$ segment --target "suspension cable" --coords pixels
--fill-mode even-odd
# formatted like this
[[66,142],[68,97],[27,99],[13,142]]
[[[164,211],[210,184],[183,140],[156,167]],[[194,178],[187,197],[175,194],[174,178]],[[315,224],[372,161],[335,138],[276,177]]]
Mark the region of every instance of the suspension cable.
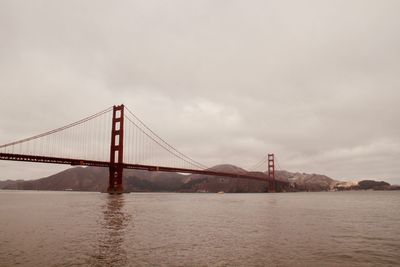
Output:
[[[182,158],[181,157],[185,158],[189,161],[193,162],[192,165],[197,165],[197,166],[205,169],[209,168],[203,164],[200,163],[187,156],[179,151],[178,150],[163,139],[153,131],[141,120],[128,108],[126,106],[126,108],[131,115],[151,133],[158,139],[166,146],[170,148],[168,149],[175,151],[178,155],[179,153],[181,160]],[[139,126],[138,126],[134,123],[136,126],[140,128]],[[153,138],[152,139],[155,141]]]
[[[166,146],[167,143],[164,141],[165,142],[160,142],[162,139],[157,140],[152,136],[145,131],[138,125],[128,116],[125,115],[125,118],[134,125],[144,134],[153,141],[170,153],[176,157],[191,165],[201,168],[208,168],[203,165],[199,163],[184,155],[175,149],[169,147],[171,146]],[[146,127],[146,129],[150,130],[157,138],[159,136],[155,135],[156,134]]]
[[100,116],[112,110],[112,107],[106,109],[95,114],[85,118],[78,121],[59,128],[37,135],[27,138],[23,139],[13,142],[5,144],[0,146],[0,148],[4,148],[10,146],[22,143],[33,140],[59,132],[67,129],[81,124]]

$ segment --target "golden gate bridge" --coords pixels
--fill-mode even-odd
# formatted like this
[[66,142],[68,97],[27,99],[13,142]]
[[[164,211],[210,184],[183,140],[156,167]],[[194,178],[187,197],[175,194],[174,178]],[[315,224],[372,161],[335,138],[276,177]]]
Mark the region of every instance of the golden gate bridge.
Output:
[[106,192],[112,194],[124,192],[122,180],[124,169],[135,169],[151,171],[171,172],[217,176],[255,180],[266,182],[268,192],[275,192],[277,183],[282,187],[287,187],[287,182],[275,180],[275,161],[274,154],[269,154],[252,167],[262,167],[267,163],[267,174],[254,172],[236,173],[214,171],[201,163],[182,153],[159,136],[153,131],[129,109],[123,105],[117,105],[65,126],[24,139],[0,145],[0,160],[73,165],[104,167],[109,168],[109,184]]

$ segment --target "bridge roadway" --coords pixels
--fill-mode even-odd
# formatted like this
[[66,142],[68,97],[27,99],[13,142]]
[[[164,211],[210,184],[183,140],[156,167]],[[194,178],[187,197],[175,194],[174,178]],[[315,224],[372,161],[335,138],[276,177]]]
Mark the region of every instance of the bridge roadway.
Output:
[[[99,161],[79,159],[59,158],[55,157],[27,155],[7,153],[0,153],[0,160],[31,162],[39,163],[62,164],[76,166],[85,166],[106,167],[110,167],[112,164],[106,161]],[[262,181],[267,181],[266,178],[243,174],[222,172],[218,172],[209,170],[201,170],[180,168],[146,165],[136,164],[122,163],[124,169],[134,169],[151,171],[172,172],[209,175],[225,177],[237,178]],[[118,165],[118,163],[114,163],[113,166]],[[284,183],[283,181],[275,181],[277,182]]]

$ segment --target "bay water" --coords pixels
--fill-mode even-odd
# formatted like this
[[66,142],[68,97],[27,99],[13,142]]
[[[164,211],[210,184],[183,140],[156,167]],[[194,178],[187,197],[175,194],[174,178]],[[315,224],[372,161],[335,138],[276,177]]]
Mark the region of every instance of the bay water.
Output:
[[264,194],[136,193],[113,195],[99,193],[77,192],[9,191],[2,190],[0,194],[0,266],[400,266],[400,191],[368,191]]

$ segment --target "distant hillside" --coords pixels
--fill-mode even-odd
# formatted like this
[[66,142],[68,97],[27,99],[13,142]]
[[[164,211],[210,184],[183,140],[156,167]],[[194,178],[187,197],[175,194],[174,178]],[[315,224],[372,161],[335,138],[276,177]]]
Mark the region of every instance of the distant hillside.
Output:
[[400,188],[399,186],[393,186],[388,183],[383,181],[367,180],[362,180],[358,182],[351,184],[346,184],[340,183],[336,186],[337,190],[399,190]]
[[0,181],[0,189],[6,188],[9,187],[13,187],[18,183],[24,180],[6,180],[4,181]]
[[374,189],[376,190],[385,189],[385,188],[390,186],[390,184],[386,182],[382,181],[367,180],[363,180],[358,183],[359,189],[365,190],[366,189]]
[[327,176],[318,174],[312,174],[300,173],[298,172],[294,173],[286,171],[277,171],[275,176],[279,176],[282,179],[287,179],[292,185],[294,191],[327,191],[333,188],[333,187],[339,182]]
[[[124,170],[124,189],[129,192],[136,192],[140,191],[149,192],[217,192],[221,191],[228,192],[265,192],[267,188],[265,182],[261,181],[246,180],[237,178],[218,177],[194,174],[192,175],[184,175],[176,173],[155,172],[151,172],[140,170]],[[35,180],[21,181],[9,181],[2,186],[0,188],[7,189],[32,190],[67,190],[71,189],[75,191],[103,191],[107,188],[108,180],[108,168],[86,167],[74,167],[48,177]],[[219,165],[209,169],[213,171],[217,171],[246,174],[246,171],[238,167],[231,165]],[[251,173],[251,174],[266,178],[265,173]]]
[[[5,189],[34,190],[64,190],[71,189],[75,191],[103,191],[107,188],[108,182],[108,168],[88,167],[74,167],[48,177],[35,180],[9,182],[9,183],[1,187]],[[164,191],[176,191],[182,186],[184,176],[176,173],[149,172],[138,170],[125,170],[123,182],[126,191],[153,191],[157,192]]]
[[[262,181],[194,174],[190,175],[184,175],[176,173],[155,172],[151,172],[140,170],[124,170],[124,187],[127,192],[217,192],[221,191],[233,193],[258,192],[267,192],[267,183]],[[74,167],[48,177],[35,180],[20,181],[0,181],[0,189],[39,190],[53,190],[96,191],[100,192],[106,190],[108,183],[108,169],[95,167]],[[384,181],[379,182],[368,180],[357,182],[340,182],[324,175],[282,171],[276,171],[276,180],[290,182],[290,187],[285,191],[313,191],[346,190],[372,189],[377,190],[394,190],[399,188],[390,185]],[[243,169],[233,165],[216,165],[208,170],[214,171],[244,174],[249,174],[267,179],[267,174],[260,172],[247,172]],[[277,186],[277,191],[281,191],[281,187]]]
[[[220,191],[232,193],[251,192],[265,192],[267,188],[265,182],[261,181],[240,179],[241,178],[232,178],[215,176],[194,174],[188,176],[185,180],[185,184],[180,188],[179,192],[218,192]],[[233,165],[224,164],[226,165],[218,165],[211,168],[209,170],[213,171],[234,173],[241,174],[246,174],[247,172],[243,169]],[[267,177],[262,173],[258,173],[255,175]]]

